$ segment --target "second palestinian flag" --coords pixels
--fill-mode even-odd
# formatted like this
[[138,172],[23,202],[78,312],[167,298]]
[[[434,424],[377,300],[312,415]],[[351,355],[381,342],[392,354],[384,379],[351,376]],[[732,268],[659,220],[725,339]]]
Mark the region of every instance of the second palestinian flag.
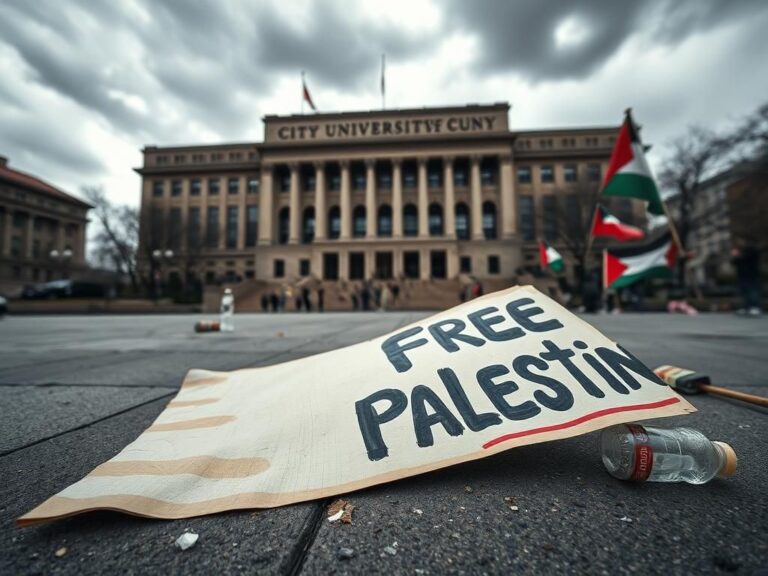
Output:
[[564,262],[559,252],[558,252],[545,241],[539,241],[540,264],[542,269],[547,269],[558,273],[564,271]]
[[628,197],[647,201],[647,212],[656,215],[661,215],[665,213],[663,205],[651,171],[644,154],[643,146],[632,119],[631,112],[628,110],[623,124],[618,135],[603,184],[602,195]]
[[669,231],[655,240],[644,246],[606,249],[603,253],[603,283],[605,288],[619,288],[624,287],[644,278],[661,277],[670,277],[676,260],[677,250]]
[[643,238],[645,233],[640,229],[623,223],[617,218],[609,213],[603,206],[598,204],[596,211],[592,232],[592,237],[610,237],[620,241],[638,240]]

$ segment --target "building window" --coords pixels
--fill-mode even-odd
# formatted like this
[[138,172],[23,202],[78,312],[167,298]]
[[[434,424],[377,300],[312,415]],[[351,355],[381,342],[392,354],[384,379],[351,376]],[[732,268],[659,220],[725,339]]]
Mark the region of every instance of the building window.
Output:
[[459,165],[457,164],[454,168],[454,185],[457,187],[467,187],[467,171],[465,166]]
[[472,261],[470,256],[460,256],[460,273],[472,273]]
[[542,165],[540,168],[541,183],[554,183],[554,171],[552,165]]
[[206,157],[202,154],[197,153],[192,155],[192,162],[195,163],[200,163],[204,162],[205,158]]
[[378,169],[378,188],[383,190],[387,190],[391,189],[392,185],[392,172],[391,167],[383,167]]
[[520,166],[517,170],[517,177],[518,183],[523,184],[528,184],[532,182],[531,174],[531,170],[530,166]]
[[531,241],[535,240],[536,232],[534,202],[533,197],[529,195],[520,195],[519,200],[520,230],[524,241]]
[[444,233],[442,205],[435,203],[429,205],[428,214],[428,220],[429,234],[432,236],[442,236]]
[[310,243],[314,240],[315,234],[315,211],[314,207],[310,206],[305,208],[303,212],[302,233],[302,242],[306,244]]
[[240,161],[243,155],[239,152],[230,152],[229,155],[229,160],[232,161]]
[[219,230],[219,207],[208,207],[207,215],[206,238],[206,246],[209,248],[215,248],[218,246]]
[[483,233],[485,239],[497,239],[497,220],[496,207],[493,202],[488,201],[482,204],[482,215]]
[[153,182],[153,196],[156,197],[162,197],[164,194],[164,182],[159,180]]
[[500,273],[500,263],[499,256],[495,255],[488,255],[488,274],[496,275]]
[[439,188],[442,184],[442,172],[440,166],[436,164],[430,164],[428,168],[428,172],[427,176],[429,188]]
[[314,192],[316,187],[316,177],[314,172],[310,172],[304,175],[304,191],[309,192]]
[[13,236],[11,239],[11,257],[21,257],[21,237],[17,236]]
[[594,163],[590,163],[587,167],[587,172],[589,181],[594,182],[599,182],[601,179],[601,168],[600,164]]
[[250,176],[248,179],[248,194],[255,194],[259,192],[260,185],[260,181],[258,176]]
[[542,197],[543,219],[543,229],[545,240],[550,241],[556,241],[558,238],[558,226],[557,203],[557,198],[553,195],[546,195]]
[[223,154],[219,152],[215,153],[212,153],[211,156],[211,160],[215,162],[220,162],[223,158]]
[[361,166],[357,165],[353,165],[352,172],[352,179],[353,189],[356,191],[360,191],[365,190],[366,184],[366,175],[365,168]]
[[175,155],[174,158],[174,163],[177,164],[182,164],[186,162],[186,156],[184,155]]
[[392,234],[393,221],[392,216],[392,208],[388,205],[381,205],[378,210],[378,228],[377,232],[379,237],[390,237]]
[[329,165],[327,171],[329,191],[339,191],[341,186],[341,179],[340,170],[338,165]]
[[290,227],[290,207],[283,207],[278,214],[278,243],[283,244],[287,244],[289,239]]
[[238,194],[239,190],[239,178],[228,178],[228,195],[234,195]]
[[364,237],[366,233],[366,211],[365,207],[360,205],[355,207],[353,211],[353,237]]
[[156,157],[156,164],[159,165],[167,165],[168,163],[168,157],[164,155],[162,155]]
[[578,178],[577,171],[577,166],[573,164],[565,164],[564,167],[564,178],[565,182],[571,183],[576,182]]
[[403,184],[404,188],[416,188],[416,183],[417,178],[416,176],[416,172],[412,167],[407,168],[403,170]]
[[201,182],[199,178],[195,178],[190,181],[190,196],[199,196],[201,192]]
[[496,183],[497,165],[494,159],[484,159],[481,163],[480,170],[481,182],[482,186],[491,186]]
[[328,218],[328,229],[327,234],[330,239],[338,239],[340,236],[341,223],[340,214],[340,210],[338,206],[334,206],[329,209]]
[[280,259],[275,259],[273,262],[273,276],[276,278],[283,278],[285,274],[285,264],[284,260]]
[[566,223],[568,234],[571,238],[577,238],[582,235],[581,214],[581,208],[578,195],[574,193],[566,195]]
[[406,204],[403,209],[403,230],[404,236],[416,236],[418,233],[418,212],[416,206],[412,204]]
[[238,225],[238,206],[227,206],[227,220],[226,243],[226,247],[232,249],[237,247]]
[[259,207],[256,205],[248,205],[246,209],[246,235],[245,242],[247,247],[251,247],[256,246],[258,234],[258,221]]
[[217,178],[213,178],[208,180],[208,195],[213,196],[218,195],[220,190],[220,180]]
[[280,192],[289,192],[290,190],[291,179],[290,172],[286,171],[282,171],[279,175],[279,186]]
[[33,248],[32,252],[33,258],[39,258],[41,254],[40,248],[41,244],[39,239],[35,239],[33,242]]
[[188,214],[187,239],[189,251],[194,251],[199,247],[200,241],[200,207],[190,207]]
[[461,202],[456,204],[455,211],[456,237],[460,240],[468,240],[470,235],[469,222],[469,208],[465,203]]
[[173,180],[172,182],[172,186],[171,193],[172,191],[172,196],[177,197],[181,195],[182,193],[182,184],[180,180]]
[[311,271],[310,260],[308,259],[300,259],[299,264],[299,272],[300,276],[304,277],[309,276]]

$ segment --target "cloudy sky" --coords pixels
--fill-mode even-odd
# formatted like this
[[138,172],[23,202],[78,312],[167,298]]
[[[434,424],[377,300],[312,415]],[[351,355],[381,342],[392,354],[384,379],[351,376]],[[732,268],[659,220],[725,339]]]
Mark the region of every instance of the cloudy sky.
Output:
[[0,10],[0,155],[8,156],[13,167],[34,173],[75,194],[82,185],[103,185],[117,202],[138,203],[140,181],[131,168],[141,165],[140,149],[146,145],[261,140],[263,115],[296,113],[301,110],[300,71],[305,70],[314,101],[322,112],[379,108],[380,53],[387,53],[387,107],[419,107],[510,101],[512,128],[617,124],[625,107],[632,105],[646,140],[655,143],[652,160],[658,163],[667,143],[694,122],[717,127],[738,119],[768,99],[768,3],[764,0],[592,0],[576,1],[360,0],[263,0],[2,0]]

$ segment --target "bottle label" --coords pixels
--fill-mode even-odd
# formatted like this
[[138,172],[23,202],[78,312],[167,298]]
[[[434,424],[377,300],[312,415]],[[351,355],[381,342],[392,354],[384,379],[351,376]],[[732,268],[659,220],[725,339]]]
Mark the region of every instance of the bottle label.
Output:
[[653,450],[649,442],[649,438],[645,430],[642,426],[628,423],[627,427],[633,435],[635,449],[634,467],[629,480],[641,482],[646,481],[650,475],[653,465]]

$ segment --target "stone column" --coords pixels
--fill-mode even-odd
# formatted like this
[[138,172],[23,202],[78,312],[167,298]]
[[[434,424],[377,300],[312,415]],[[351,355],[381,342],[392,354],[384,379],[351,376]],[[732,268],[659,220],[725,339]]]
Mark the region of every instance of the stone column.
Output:
[[340,207],[340,222],[341,226],[340,235],[340,240],[349,240],[351,233],[352,212],[350,182],[350,168],[348,159],[340,161],[341,174]]
[[471,189],[471,240],[483,240],[482,219],[482,199],[480,169],[480,156],[474,155],[470,157],[471,177],[470,183]]
[[401,159],[392,159],[392,202],[393,224],[393,238],[400,239],[403,235],[403,205],[402,182],[402,163]]
[[366,233],[366,237],[372,239],[376,237],[377,233],[377,222],[376,199],[375,190],[376,190],[375,167],[375,160],[369,159],[365,161],[366,169]]
[[325,166],[324,162],[314,162],[315,174],[315,241],[325,240],[327,235],[327,214],[325,182]]
[[427,158],[418,158],[418,236],[424,238],[429,236],[428,223],[428,202],[427,179]]
[[259,234],[258,245],[271,245],[273,236],[272,231],[274,213],[273,206],[274,198],[273,175],[273,165],[262,163],[260,176],[259,203]]
[[501,239],[509,239],[515,236],[516,230],[516,212],[513,171],[512,166],[512,154],[505,154],[499,157],[500,165],[500,187],[501,209]]
[[299,243],[301,236],[301,204],[299,184],[299,167],[298,163],[291,163],[289,166],[290,170],[289,215],[289,244],[295,244]]
[[444,214],[445,234],[447,238],[456,239],[455,212],[455,192],[453,167],[454,157],[448,156],[443,158],[444,172]]

